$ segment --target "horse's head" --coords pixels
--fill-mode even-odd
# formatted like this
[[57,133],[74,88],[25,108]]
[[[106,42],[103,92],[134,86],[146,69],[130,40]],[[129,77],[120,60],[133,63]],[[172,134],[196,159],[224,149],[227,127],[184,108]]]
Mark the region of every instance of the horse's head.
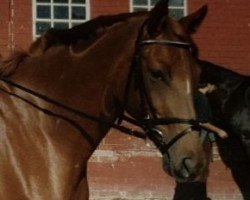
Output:
[[144,23],[140,29],[136,44],[136,52],[130,75],[134,80],[135,88],[134,93],[130,91],[129,99],[127,103],[127,110],[143,124],[150,137],[163,154],[164,168],[169,174],[173,176],[179,181],[186,181],[201,180],[207,170],[208,157],[207,158],[204,146],[200,140],[198,132],[192,128],[195,123],[196,116],[193,103],[193,95],[199,75],[198,65],[196,59],[192,50],[194,46],[190,36],[200,24],[205,17],[207,9],[204,7],[192,14],[177,21],[168,17],[168,9],[167,1],[161,1],[150,13],[149,17]]
[[217,65],[213,63],[207,61],[201,60],[199,60],[199,65],[201,68],[200,79],[199,81],[201,84],[206,83],[210,83],[214,84],[219,88],[225,90],[224,92],[228,93],[227,90],[232,90],[236,89],[235,87],[245,79],[247,79],[247,76],[244,77],[238,73],[226,68],[227,67]]

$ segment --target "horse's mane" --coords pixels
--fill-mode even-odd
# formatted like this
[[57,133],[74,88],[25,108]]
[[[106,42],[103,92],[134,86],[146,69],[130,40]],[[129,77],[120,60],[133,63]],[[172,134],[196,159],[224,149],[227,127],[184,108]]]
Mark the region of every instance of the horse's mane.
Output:
[[203,69],[204,69],[211,72],[217,73],[217,76],[224,76],[232,78],[243,78],[243,77],[245,78],[250,77],[245,75],[244,75],[232,70],[227,68],[223,66],[217,65],[213,63],[203,60],[199,60],[199,63]]
[[126,13],[115,15],[100,16],[70,29],[49,29],[45,34],[40,37],[33,43],[31,45],[29,49],[29,53],[33,55],[38,53],[44,52],[53,46],[62,44],[65,45],[70,45],[75,43],[80,40],[84,41],[86,42],[95,40],[94,41],[104,34],[105,34],[107,29],[111,26],[120,22],[123,22],[132,17],[145,14],[147,12],[139,12],[135,13]]
[[148,12],[139,12],[135,13],[126,13],[114,15],[101,16],[74,27],[70,29],[50,29],[44,34],[31,44],[30,48],[29,48],[28,52],[21,50],[15,51],[8,57],[4,59],[0,57],[0,76],[7,76],[11,75],[22,61],[27,57],[40,55],[42,54],[53,46],[58,45],[70,45],[75,43],[80,40],[85,41],[89,45],[88,41],[92,42],[96,40],[100,37],[105,34],[108,28],[113,25],[122,22],[124,22],[130,18],[135,17],[140,15],[144,15]]
[[202,83],[206,83],[208,82],[216,85],[220,84],[229,83],[232,85],[243,84],[250,85],[250,76],[244,75],[229,69],[223,66],[220,66],[210,62],[202,60],[199,60],[199,63],[201,67],[202,72],[201,74],[201,78],[200,82]]

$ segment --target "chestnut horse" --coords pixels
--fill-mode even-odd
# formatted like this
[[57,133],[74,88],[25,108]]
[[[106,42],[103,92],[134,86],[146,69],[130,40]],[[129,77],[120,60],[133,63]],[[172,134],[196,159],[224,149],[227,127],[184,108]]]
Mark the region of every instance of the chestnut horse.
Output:
[[[57,31],[51,30],[32,44],[28,52],[17,52],[0,63],[1,128],[0,151],[0,199],[12,200],[17,199],[51,199],[55,200],[82,199],[88,199],[88,189],[86,169],[89,158],[109,129],[113,127],[128,132],[126,128],[120,126],[114,123],[118,118],[124,118],[141,126],[149,138],[153,140],[163,154],[163,157],[167,163],[165,170],[177,180],[183,182],[203,180],[207,174],[208,161],[205,144],[200,142],[198,132],[191,128],[197,124],[195,112],[193,105],[193,91],[198,81],[199,72],[196,58],[190,50],[195,48],[190,36],[197,28],[203,20],[206,14],[206,6],[177,22],[168,17],[168,1],[160,1],[150,13],[128,14],[98,18],[70,30]],[[134,119],[123,117],[124,110],[128,112]]]

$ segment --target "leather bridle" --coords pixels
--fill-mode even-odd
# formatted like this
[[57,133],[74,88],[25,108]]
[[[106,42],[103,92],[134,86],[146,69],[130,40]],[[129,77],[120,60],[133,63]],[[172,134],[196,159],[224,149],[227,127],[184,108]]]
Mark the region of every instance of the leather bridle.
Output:
[[[145,110],[147,111],[145,119],[139,119],[135,120],[131,118],[126,116],[122,116],[122,120],[123,119],[135,125],[139,126],[143,129],[147,136],[147,137],[151,139],[162,153],[168,153],[169,148],[185,135],[191,132],[195,129],[200,129],[199,121],[193,119],[171,118],[158,118],[153,107],[152,103],[150,99],[147,91],[145,87],[144,79],[142,69],[142,62],[141,55],[142,47],[146,45],[160,45],[171,46],[179,48],[183,48],[192,51],[192,44],[188,42],[179,41],[173,40],[162,40],[153,39],[143,40],[143,32],[144,28],[147,23],[147,19],[141,27],[135,43],[135,51],[133,61],[131,65],[124,97],[125,105],[124,107],[126,107],[128,103],[128,94],[131,87],[131,83],[133,79],[138,90],[140,95],[141,107],[142,111]],[[179,133],[174,137],[167,143],[165,143],[162,132],[155,127],[158,125],[171,125],[174,124],[184,124],[191,125]]]

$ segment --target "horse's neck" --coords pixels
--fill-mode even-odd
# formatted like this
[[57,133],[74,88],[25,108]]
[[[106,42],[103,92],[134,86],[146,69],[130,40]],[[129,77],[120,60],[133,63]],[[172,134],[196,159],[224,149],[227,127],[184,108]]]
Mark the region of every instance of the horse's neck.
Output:
[[[99,130],[98,124],[89,120],[81,118],[65,110],[59,106],[54,105],[25,92],[10,86],[9,91],[14,93],[18,96],[11,96],[1,92],[1,109],[6,111],[0,119],[6,127],[3,128],[1,134],[5,134],[7,139],[1,140],[1,147],[8,148],[9,156],[9,166],[4,169],[6,177],[13,177],[13,171],[18,174],[12,182],[19,186],[19,182],[29,192],[34,192],[33,188],[29,186],[30,178],[27,173],[33,173],[32,184],[38,186],[35,196],[31,195],[31,199],[35,199],[38,195],[47,196],[43,193],[54,194],[53,188],[57,192],[62,196],[50,196],[46,199],[63,199],[63,195],[70,196],[70,192],[79,186],[79,177],[85,173],[86,165],[87,160],[93,151],[92,139],[96,145],[97,145],[105,134]],[[14,82],[48,97],[70,107],[97,117],[102,114],[106,117],[113,117],[114,102],[113,101],[114,96],[122,96],[127,79],[126,80],[133,54],[133,46],[137,31],[135,28],[137,24],[129,24],[118,27],[114,27],[114,32],[107,33],[104,37],[100,38],[93,46],[86,51],[80,52],[71,52],[70,47],[64,46],[53,47],[40,56],[34,57],[26,57],[19,65],[15,72],[10,78]],[[2,183],[9,183],[7,179],[0,177]],[[50,191],[41,183],[45,183],[50,185]],[[4,162],[0,162],[5,166],[6,159],[6,155],[0,157],[4,158]],[[46,110],[38,109],[38,106],[51,112],[43,112]],[[59,179],[55,182],[51,174]],[[37,162],[30,164],[33,157]],[[15,119],[20,119],[16,125]],[[14,171],[10,166],[16,166]],[[43,173],[41,177],[41,170],[36,169],[43,169]],[[4,155],[6,149],[1,151]],[[70,187],[66,184],[71,182]],[[14,187],[13,190],[21,188]],[[21,157],[17,155],[26,155]],[[67,191],[63,188],[69,188]]]
[[134,42],[136,37],[138,24],[141,24],[141,20],[134,21],[114,26],[102,37],[97,40],[93,45],[82,51],[73,51],[78,46],[74,46],[67,47],[63,46],[53,47],[42,55],[38,57],[28,58],[19,66],[17,71],[13,77],[15,81],[43,94],[62,103],[96,116],[102,114],[113,117],[116,112],[114,104],[114,96],[120,100],[123,96],[123,92],[126,84],[129,67],[133,56]]

